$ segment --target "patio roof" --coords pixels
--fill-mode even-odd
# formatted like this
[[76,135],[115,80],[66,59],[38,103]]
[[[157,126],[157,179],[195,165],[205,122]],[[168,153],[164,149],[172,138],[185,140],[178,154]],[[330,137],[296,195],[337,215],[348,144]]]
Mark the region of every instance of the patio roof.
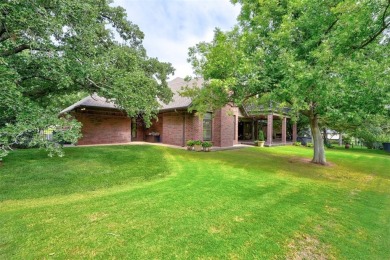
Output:
[[268,105],[258,104],[249,103],[251,104],[244,104],[242,107],[245,115],[249,117],[254,117],[258,116],[267,115],[270,113],[279,114],[285,115],[289,113],[290,109],[290,108],[285,107],[281,109],[276,107],[278,107],[278,106],[276,102],[272,102]]

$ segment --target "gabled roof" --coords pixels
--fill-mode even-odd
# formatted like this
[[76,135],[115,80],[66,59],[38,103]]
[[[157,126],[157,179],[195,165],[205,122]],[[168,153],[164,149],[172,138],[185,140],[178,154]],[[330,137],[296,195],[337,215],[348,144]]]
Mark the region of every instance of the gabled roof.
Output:
[[[192,102],[190,98],[185,97],[181,97],[178,92],[184,86],[196,86],[201,87],[204,81],[202,78],[197,79],[193,79],[188,82],[182,78],[178,77],[173,80],[168,82],[169,87],[173,93],[173,99],[170,103],[166,104],[159,102],[162,106],[161,111],[171,110],[178,109],[184,109],[189,107]],[[66,108],[59,113],[62,114],[67,113],[78,107],[88,107],[109,108],[118,109],[120,108],[114,104],[116,103],[108,101],[106,98],[98,96],[95,92],[95,94],[88,96],[72,105]]]
[[173,80],[168,82],[169,87],[173,93],[174,94],[171,102],[167,104],[160,102],[161,106],[163,107],[159,110],[162,111],[174,109],[181,109],[188,108],[191,104],[192,102],[190,98],[180,96],[178,92],[180,91],[183,86],[187,86],[191,87],[193,86],[202,87],[204,81],[203,78],[193,79],[192,80],[188,82],[183,79],[183,78],[178,77]]
[[60,114],[63,114],[71,111],[78,107],[90,107],[109,108],[118,109],[118,108],[114,103],[109,101],[105,98],[99,96],[95,93],[93,94],[88,96],[61,111]]

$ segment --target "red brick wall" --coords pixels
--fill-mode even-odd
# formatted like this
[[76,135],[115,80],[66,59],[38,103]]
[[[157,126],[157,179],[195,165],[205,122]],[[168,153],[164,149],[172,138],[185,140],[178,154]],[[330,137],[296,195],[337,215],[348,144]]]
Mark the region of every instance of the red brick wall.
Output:
[[194,130],[195,132],[193,121],[194,123],[195,118],[193,114],[185,113],[185,141],[192,140],[194,140]]
[[[234,107],[226,106],[219,110],[215,111],[213,121],[213,145],[223,147],[233,146],[233,145],[238,143],[238,108]],[[233,118],[236,117],[236,120]]]
[[[148,134],[155,133],[153,134],[159,133],[160,135],[160,143],[162,138],[163,132],[163,116],[160,114],[157,119],[153,119],[149,128],[145,128],[145,134],[144,132],[145,137],[145,141],[149,141],[151,140],[150,137],[152,137]],[[153,137],[152,139],[154,139]]]
[[[161,140],[162,143],[181,146],[185,146],[187,140],[202,140],[203,136],[203,121],[196,116],[192,112],[191,114],[185,111],[180,111],[178,112],[167,112],[162,114],[163,119]],[[183,130],[184,132],[184,141],[183,138]]]
[[184,122],[183,113],[179,112],[168,112],[162,114],[162,122],[163,120],[162,131],[161,142],[167,144],[182,146],[186,144],[183,144],[183,126]]
[[117,116],[101,115],[97,114],[95,115],[79,113],[75,113],[76,119],[83,124],[82,131],[83,136],[78,142],[79,145],[97,144],[120,143],[126,143],[131,141],[131,122],[130,118]]
[[230,107],[231,106],[225,106],[225,107],[221,109],[221,147],[231,146],[235,143],[236,139],[234,135],[234,128],[236,127],[234,124],[234,115],[237,115],[235,109]]
[[[160,115],[162,124],[160,134],[161,132],[161,142],[167,144],[183,146],[187,140],[203,140],[203,120],[193,114],[183,111],[178,112],[167,112]],[[234,144],[238,143],[238,108],[227,106],[217,111],[213,114],[212,135],[212,141],[214,146],[223,147],[233,146]],[[184,142],[183,141],[183,131],[185,131]],[[234,126],[234,116],[236,116],[236,121]],[[156,130],[160,126],[155,126]],[[236,130],[234,133],[234,127]]]
[[193,118],[192,123],[192,130],[190,134],[191,138],[189,139],[194,140],[203,140],[203,119],[201,119],[193,114],[192,115]]
[[221,147],[221,111],[220,109],[215,111],[214,111],[213,115],[212,134],[212,140],[213,146]]
[[[183,146],[187,140],[203,140],[203,120],[196,116],[185,111],[167,112],[158,115],[158,120],[153,120],[150,128],[146,129],[141,120],[137,120],[137,137],[131,140],[131,120],[126,117],[95,114],[88,114],[76,112],[75,118],[83,124],[82,132],[83,136],[77,143],[81,145],[92,144],[119,143],[124,143],[132,141],[144,141],[147,134],[151,132],[160,132],[160,142],[167,144]],[[212,141],[214,146],[219,146],[223,147],[230,146],[237,143],[238,135],[238,109],[227,106],[215,112],[213,116],[212,133]],[[236,125],[233,125],[234,121],[234,114],[236,117]],[[236,129],[235,133],[236,135],[234,139],[234,126]],[[183,130],[185,134],[183,139]]]

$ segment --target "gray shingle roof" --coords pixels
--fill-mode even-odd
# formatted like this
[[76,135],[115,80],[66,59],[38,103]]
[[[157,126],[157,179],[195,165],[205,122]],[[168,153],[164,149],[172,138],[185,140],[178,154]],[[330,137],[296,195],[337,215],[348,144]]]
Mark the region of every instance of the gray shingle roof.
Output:
[[[178,92],[184,86],[192,86],[197,85],[195,86],[201,87],[203,83],[203,79],[193,79],[189,82],[187,82],[182,78],[178,77],[173,80],[168,82],[168,85],[171,89],[174,94],[173,99],[169,104],[165,104],[161,102],[162,107],[160,110],[162,111],[187,108],[191,103],[191,98],[181,97]],[[83,107],[81,106],[89,107],[112,108],[120,109],[114,103],[109,101],[105,98],[101,97],[96,94],[88,96],[72,105],[66,108],[59,113],[62,114],[67,113],[78,107]]]
[[182,78],[178,77],[173,80],[168,82],[168,85],[174,94],[173,97],[173,101],[167,104],[160,102],[162,106],[161,111],[167,110],[184,108],[188,108],[192,102],[190,98],[180,96],[178,92],[179,91],[180,91],[183,86],[190,86],[188,87],[196,86],[201,87],[204,81],[202,78],[194,79],[188,82],[187,82]]
[[110,102],[106,99],[97,95],[98,94],[94,94],[89,96],[88,96],[61,111],[60,114],[63,114],[71,111],[78,107],[83,107],[81,106],[90,107],[111,108],[119,108],[112,102]]

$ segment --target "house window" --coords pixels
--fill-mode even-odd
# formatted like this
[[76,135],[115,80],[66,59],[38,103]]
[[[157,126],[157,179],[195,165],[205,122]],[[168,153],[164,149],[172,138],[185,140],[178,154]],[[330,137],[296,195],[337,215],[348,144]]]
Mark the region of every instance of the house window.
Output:
[[207,113],[204,115],[203,122],[203,140],[206,141],[211,141],[212,137],[212,115],[211,113]]
[[131,127],[131,138],[133,139],[137,138],[137,122],[136,118],[132,118]]

